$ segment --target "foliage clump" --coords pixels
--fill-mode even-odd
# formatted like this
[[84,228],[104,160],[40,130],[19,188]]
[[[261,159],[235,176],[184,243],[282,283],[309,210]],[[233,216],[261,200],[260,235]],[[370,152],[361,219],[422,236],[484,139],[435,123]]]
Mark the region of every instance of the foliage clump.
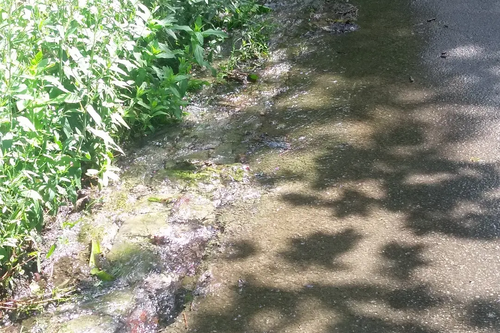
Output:
[[164,0],[139,2],[135,0],[5,0],[0,3],[0,177],[0,281],[5,285],[16,271],[22,273],[23,263],[40,260],[37,250],[38,233],[43,226],[43,214],[57,213],[59,206],[77,200],[83,180],[104,186],[118,178],[117,169],[112,164],[115,155],[123,153],[119,145],[126,139],[152,131],[162,124],[182,119],[191,77],[193,67],[212,68],[207,59],[226,35],[224,31],[241,25],[241,18],[256,4],[251,0]]

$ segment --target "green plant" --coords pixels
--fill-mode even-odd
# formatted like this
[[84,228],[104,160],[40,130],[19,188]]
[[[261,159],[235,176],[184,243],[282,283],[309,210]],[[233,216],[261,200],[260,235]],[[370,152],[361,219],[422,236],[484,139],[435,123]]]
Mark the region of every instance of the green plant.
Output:
[[[175,11],[158,7],[151,9],[134,1],[102,0],[63,1],[59,0],[27,0],[22,2],[7,0],[0,4],[0,58],[0,158],[0,278],[4,282],[17,271],[22,271],[19,265],[33,259],[37,248],[34,239],[43,226],[43,214],[57,212],[60,205],[77,199],[76,190],[81,187],[82,176],[89,182],[97,182],[103,186],[118,178],[117,169],[112,163],[116,154],[122,154],[119,144],[131,133],[141,134],[173,119],[181,118],[192,65],[208,66],[203,51],[204,39],[208,37],[224,38],[225,34],[212,28],[204,30],[200,19],[195,21],[193,28],[176,24]],[[183,45],[180,40],[189,40]]]
[[268,13],[270,9],[253,1],[244,1],[238,6],[234,6],[231,11],[226,11],[225,15],[221,16],[221,21],[218,23],[225,29],[229,30],[236,29],[231,33],[232,45],[231,53],[227,60],[220,65],[220,71],[217,77],[222,78],[226,77],[228,73],[235,69],[240,65],[251,71],[258,67],[268,55],[268,37],[273,27],[269,22],[265,21],[262,15]]
[[[45,214],[56,214],[60,206],[76,202],[78,189],[87,184],[106,186],[110,181],[118,179],[118,169],[112,164],[115,156],[123,154],[120,145],[126,140],[152,132],[163,124],[181,119],[187,102],[186,93],[200,88],[206,82],[191,79],[191,71],[198,66],[212,69],[209,61],[218,50],[218,46],[227,35],[224,31],[247,27],[247,32],[233,38],[242,46],[237,56],[242,60],[265,54],[267,49],[263,25],[253,28],[252,18],[268,10],[251,0],[157,0],[140,2],[133,0],[6,0],[0,3],[0,180],[0,281],[5,291],[15,274],[22,274],[28,266],[39,267],[40,255],[38,251],[39,233],[43,227]],[[57,251],[54,245],[47,255]]]

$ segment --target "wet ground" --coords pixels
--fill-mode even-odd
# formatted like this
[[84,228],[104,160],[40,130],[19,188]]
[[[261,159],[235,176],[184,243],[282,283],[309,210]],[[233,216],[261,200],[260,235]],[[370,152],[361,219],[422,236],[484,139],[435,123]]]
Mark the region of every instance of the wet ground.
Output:
[[[43,314],[6,327],[7,332],[228,332],[395,332],[412,333],[500,331],[500,235],[499,208],[500,188],[499,94],[500,34],[495,32],[499,5],[491,0],[474,4],[464,1],[358,0],[352,3],[317,0],[269,2],[276,25],[269,62],[256,83],[237,85],[235,91],[211,90],[188,107],[189,116],[182,125],[164,130],[131,151],[121,164],[124,171],[121,182],[103,191],[100,198],[92,202],[94,214],[73,213],[49,224],[44,246],[59,245],[50,259],[43,261],[39,279],[25,288],[45,288],[56,291],[70,285],[78,291],[76,300],[48,310]],[[114,281],[102,281],[89,273],[90,244],[99,242],[103,253],[95,257],[97,269],[112,275]]]
[[500,9],[496,2],[398,1],[394,0],[372,1],[356,0],[357,31],[342,34],[331,33],[314,22],[322,18],[332,2],[272,2],[282,26],[268,70],[285,67],[280,93],[268,98],[262,124],[253,138],[269,136],[283,138],[281,150],[264,150],[247,156],[250,167],[267,192],[257,204],[243,204],[223,212],[221,218],[229,221],[224,242],[226,249],[211,265],[212,280],[209,295],[195,299],[165,332],[420,332],[500,332],[500,304],[499,139],[498,94],[500,34],[486,27],[493,26]]

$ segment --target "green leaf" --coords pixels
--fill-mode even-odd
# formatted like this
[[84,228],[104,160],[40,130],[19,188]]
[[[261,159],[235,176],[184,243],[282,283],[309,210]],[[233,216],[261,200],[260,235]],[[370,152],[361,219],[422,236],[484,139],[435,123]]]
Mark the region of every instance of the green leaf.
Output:
[[117,59],[116,62],[125,66],[128,71],[132,71],[133,69],[137,68],[137,65],[128,60],[124,59]]
[[195,32],[195,36],[199,44],[202,45],[204,44],[204,38],[202,33],[200,32]]
[[127,82],[115,80],[112,80],[111,83],[121,88],[128,88],[130,86]]
[[89,267],[94,268],[96,268],[98,259],[97,258],[98,255],[101,254],[100,244],[98,240],[92,239],[91,244],[91,251],[89,261]]
[[42,80],[49,84],[49,86],[53,86],[66,93],[70,93],[69,92],[60,82],[58,78],[54,76],[47,75],[42,77]]
[[170,52],[162,52],[157,54],[156,53],[156,58],[166,59],[170,59],[175,58],[175,57],[174,53]]
[[[163,111],[155,111],[155,112],[151,114],[151,118],[158,117],[156,116],[168,115],[168,113]],[[161,108],[164,109],[166,108]]]
[[101,138],[105,143],[106,144],[112,146],[112,148],[118,151],[123,154],[124,154],[122,150],[115,142],[107,132],[101,130],[95,129],[89,126],[87,128],[88,132],[89,131],[95,136]]
[[[96,169],[89,169],[86,171],[86,175],[91,176],[89,177],[97,176],[99,173],[100,172]],[[90,160],[90,155],[89,158]]]
[[67,93],[64,99],[64,102],[69,104],[78,103],[82,100],[80,96],[74,93],[69,93],[68,95]]
[[22,170],[21,172],[28,178],[31,180],[33,180],[33,176],[36,179],[38,174],[32,171],[28,170]]
[[73,130],[68,120],[69,119],[64,119],[63,124],[63,131],[64,133],[68,138],[72,136],[73,132]]
[[195,24],[195,31],[197,32],[201,31],[202,27],[203,27],[202,22],[202,17],[200,16],[198,16],[194,24]]
[[54,252],[57,246],[55,245],[57,244],[53,244],[50,248],[47,254],[46,255],[46,259],[50,258]]
[[174,79],[175,82],[179,82],[191,78],[191,75],[176,75]]
[[173,86],[169,87],[170,91],[178,98],[181,98],[181,96],[178,90]]
[[203,55],[204,51],[202,47],[200,45],[196,44],[194,47],[193,53],[198,64],[203,66],[204,64],[204,59]]
[[91,271],[91,274],[97,277],[99,280],[104,281],[112,281],[116,278],[114,276],[110,274],[103,270],[101,270],[97,268],[93,268]]
[[26,94],[18,94],[14,95],[14,97],[20,100],[34,100],[34,97],[32,95]]
[[26,109],[26,101],[24,100],[18,100],[20,101],[16,101],[16,106],[18,110],[18,111],[22,111]]
[[170,29],[184,31],[188,32],[192,32],[193,31],[189,26],[181,25],[183,26],[178,25],[174,25],[170,27],[172,28]]
[[34,200],[42,201],[43,199],[38,192],[37,192],[33,190],[22,191],[21,195],[26,198],[30,198]]
[[272,10],[271,8],[264,5],[258,5],[258,7],[256,13],[257,14],[263,14],[271,12]]
[[62,94],[46,102],[51,105],[64,103],[73,104],[81,102],[81,97],[78,95],[74,93],[65,93],[67,94]]
[[177,40],[177,36],[173,30],[171,29],[164,29],[165,32],[171,37],[175,40]]
[[211,29],[207,29],[202,32],[202,34],[204,37],[213,36],[218,36],[223,38],[227,38],[228,36],[225,32],[218,30]]
[[140,17],[146,22],[151,19],[151,13],[149,9],[145,6],[143,4],[139,3],[138,5],[138,9],[141,9],[137,11],[136,14]]
[[99,126],[102,124],[102,120],[100,116],[95,110],[92,105],[91,106],[90,104],[86,106],[86,110],[92,118],[97,125]]
[[151,106],[150,106],[147,104],[142,100],[138,100],[137,103],[139,105],[143,107],[148,110],[151,110]]
[[83,60],[84,56],[80,53],[79,49],[73,46],[69,48],[68,49],[67,51],[68,53],[74,61],[78,63],[79,62]]
[[115,173],[111,171],[108,170],[104,172],[104,176],[109,178],[110,179],[114,181],[119,181],[119,175],[118,175]]
[[121,75],[125,76],[129,75],[128,74],[116,65],[112,65],[109,69]]
[[128,129],[130,129],[130,128],[121,115],[115,112],[111,114],[111,118],[113,123],[119,125],[123,126]]
[[16,119],[21,127],[26,131],[32,131],[36,132],[36,129],[32,123],[29,119],[23,116],[18,116]]
[[164,70],[159,68],[155,66],[151,66],[151,67],[154,71],[157,76],[161,79],[163,78],[165,73],[164,74]]
[[247,78],[249,81],[253,82],[257,82],[259,77],[257,74],[251,73],[250,73]]
[[31,64],[34,65],[38,65],[39,62],[43,59],[43,55],[42,51],[39,51],[31,61]]

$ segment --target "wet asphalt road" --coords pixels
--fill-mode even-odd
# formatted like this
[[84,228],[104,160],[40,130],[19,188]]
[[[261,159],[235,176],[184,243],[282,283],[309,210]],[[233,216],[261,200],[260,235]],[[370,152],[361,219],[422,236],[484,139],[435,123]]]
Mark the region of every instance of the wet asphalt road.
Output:
[[[476,154],[478,158],[493,162],[498,161],[499,141],[498,131],[499,119],[498,109],[500,105],[500,36],[497,23],[500,13],[500,3],[496,1],[414,1],[413,6],[424,22],[422,31],[429,37],[421,60],[427,73],[425,77],[435,94],[433,99],[438,107],[447,107],[452,109],[449,116],[442,120],[449,131],[453,133],[456,154]],[[436,19],[431,22],[425,22],[424,19]]]
[[297,149],[282,155],[272,152],[256,157],[250,163],[252,168],[275,177],[262,183],[272,189],[257,207],[241,207],[227,212],[226,217],[234,222],[228,229],[228,252],[211,266],[214,277],[213,294],[196,302],[195,308],[166,331],[184,331],[189,319],[189,330],[199,332],[334,332],[376,333],[500,332],[500,1],[383,0],[378,2],[358,0],[360,31],[344,36],[325,35],[302,42],[303,52],[294,58],[287,82],[291,91],[274,99],[274,109],[262,131],[288,137]]

